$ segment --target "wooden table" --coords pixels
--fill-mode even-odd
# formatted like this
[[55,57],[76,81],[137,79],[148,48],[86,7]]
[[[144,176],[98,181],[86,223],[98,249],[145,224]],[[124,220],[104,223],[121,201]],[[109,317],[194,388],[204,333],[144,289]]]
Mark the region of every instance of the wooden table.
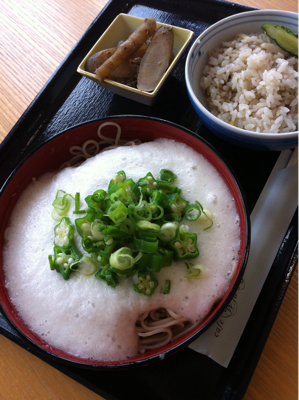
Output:
[[[0,141],[2,141],[41,89],[107,2],[107,0],[29,0],[25,1],[13,0],[1,0],[0,7],[1,44],[0,57]],[[245,396],[245,400],[293,400],[298,398],[297,385],[298,364],[297,357],[298,334],[297,329],[298,289],[298,273],[296,269],[293,277],[264,350]],[[0,398],[4,400],[13,399],[50,399],[95,400],[101,397],[82,386],[4,337],[0,335]],[[238,0],[237,3],[264,9],[277,9],[297,12],[297,0]]]

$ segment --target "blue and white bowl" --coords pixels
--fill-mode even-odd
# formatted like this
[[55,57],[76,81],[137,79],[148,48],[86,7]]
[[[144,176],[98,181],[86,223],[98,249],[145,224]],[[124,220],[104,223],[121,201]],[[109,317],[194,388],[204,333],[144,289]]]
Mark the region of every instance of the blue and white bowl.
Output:
[[241,32],[247,34],[253,33],[261,31],[261,26],[266,23],[287,27],[295,33],[298,33],[298,14],[284,11],[268,10],[257,10],[236,14],[221,20],[211,26],[198,37],[193,44],[188,54],[185,69],[185,75],[187,88],[190,100],[197,114],[202,121],[213,133],[226,140],[240,146],[257,150],[274,150],[278,151],[293,148],[298,146],[298,132],[282,133],[278,134],[268,133],[258,133],[241,129],[233,126],[221,120],[215,116],[209,111],[205,95],[199,84],[205,65],[207,64],[210,51],[220,46],[223,41],[232,40],[236,34]]

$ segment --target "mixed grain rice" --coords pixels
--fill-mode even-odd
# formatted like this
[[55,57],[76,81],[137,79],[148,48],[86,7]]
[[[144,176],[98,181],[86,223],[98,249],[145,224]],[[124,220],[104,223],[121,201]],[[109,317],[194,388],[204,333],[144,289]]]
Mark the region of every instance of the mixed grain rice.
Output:
[[281,49],[264,33],[248,35],[240,34],[236,35],[235,39],[229,42],[223,42],[222,46],[211,52],[208,63],[204,69],[200,85],[206,91],[208,103],[211,112],[223,121],[240,128],[255,132],[276,133],[293,132],[298,129],[298,59]]

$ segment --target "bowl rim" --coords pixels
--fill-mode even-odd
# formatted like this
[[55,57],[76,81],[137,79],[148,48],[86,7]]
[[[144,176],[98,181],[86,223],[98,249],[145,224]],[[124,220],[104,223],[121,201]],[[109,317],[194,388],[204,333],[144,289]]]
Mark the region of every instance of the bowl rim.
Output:
[[194,93],[189,72],[189,66],[191,62],[192,54],[194,51],[200,40],[216,27],[224,22],[227,22],[235,20],[243,16],[257,16],[265,13],[269,13],[274,15],[298,17],[298,14],[290,11],[268,10],[255,10],[251,11],[248,11],[236,14],[222,19],[213,24],[205,30],[196,38],[189,51],[186,59],[185,70],[185,77],[188,93],[194,103],[200,110],[204,114],[215,124],[231,132],[248,138],[264,140],[282,140],[293,139],[298,136],[298,131],[282,133],[275,133],[253,132],[233,126],[221,120],[214,115],[202,104]]
[[[20,162],[13,170],[0,189],[0,199],[6,188],[22,166],[34,155],[42,149],[46,145],[50,143],[54,140],[76,129],[90,124],[106,122],[111,119],[114,122],[121,119],[140,119],[145,121],[149,120],[154,122],[168,125],[182,131],[187,134],[200,141],[212,151],[228,171],[240,195],[246,230],[246,238],[239,272],[229,292],[225,294],[225,298],[221,306],[216,312],[211,311],[212,315],[208,320],[203,320],[204,324],[191,335],[182,340],[188,333],[183,335],[176,344],[170,344],[171,347],[156,354],[137,360],[131,360],[135,357],[126,360],[114,361],[94,361],[94,363],[87,359],[80,358],[80,361],[69,359],[55,353],[56,346],[53,351],[47,349],[29,337],[10,318],[1,302],[4,296],[1,289],[0,294],[0,304],[1,310],[15,329],[20,333],[22,337],[33,345],[31,352],[39,354],[42,359],[49,359],[55,362],[59,361],[64,364],[81,368],[102,371],[134,368],[150,364],[161,360],[185,348],[204,332],[217,320],[233,298],[239,286],[244,274],[249,255],[251,234],[250,215],[249,209],[244,192],[233,169],[217,149],[206,140],[188,129],[176,123],[155,117],[142,116],[125,114],[123,115],[109,116],[86,121],[72,126],[60,132],[43,143],[38,146],[24,157]],[[21,325],[27,327],[26,322],[21,318]],[[40,338],[29,328],[34,337]],[[20,319],[17,311],[16,320]],[[47,347],[51,348],[53,346],[49,345]],[[66,355],[65,351],[61,351]]]

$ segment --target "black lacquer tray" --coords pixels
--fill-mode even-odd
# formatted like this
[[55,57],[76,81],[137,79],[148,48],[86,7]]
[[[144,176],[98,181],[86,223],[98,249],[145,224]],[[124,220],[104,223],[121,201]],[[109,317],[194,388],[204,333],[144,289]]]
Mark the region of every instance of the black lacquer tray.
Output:
[[[187,52],[192,42],[175,68],[162,93],[154,105],[149,107],[113,94],[91,81],[79,75],[76,70],[82,59],[115,17],[121,12],[144,18],[151,15],[158,21],[193,30],[195,34],[193,41],[205,29],[219,20],[236,13],[252,10],[252,8],[217,0],[111,0],[95,20],[62,64],[1,144],[0,149],[0,187],[2,187],[12,170],[34,149],[58,133],[76,124],[107,116],[122,115],[135,115],[152,116],[176,123],[193,131],[210,142],[215,148],[219,150],[235,172],[243,189],[251,212],[279,155],[279,152],[256,152],[236,147],[221,140],[204,127],[191,106],[185,85],[184,69]],[[0,314],[0,332],[30,352],[108,400],[153,400],[216,400],[242,399],[245,393],[277,314],[297,262],[298,216],[296,212],[278,252],[275,260],[228,368],[222,367],[206,356],[199,354],[188,348],[160,362],[147,366],[129,370],[97,372],[68,366],[60,363],[45,354],[15,330],[1,311]]]

